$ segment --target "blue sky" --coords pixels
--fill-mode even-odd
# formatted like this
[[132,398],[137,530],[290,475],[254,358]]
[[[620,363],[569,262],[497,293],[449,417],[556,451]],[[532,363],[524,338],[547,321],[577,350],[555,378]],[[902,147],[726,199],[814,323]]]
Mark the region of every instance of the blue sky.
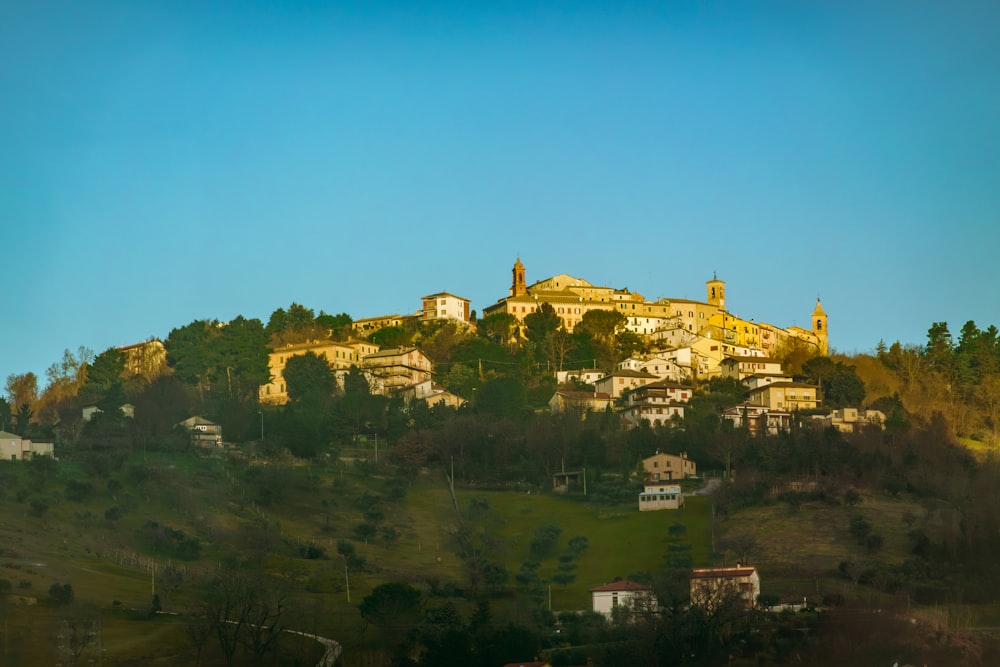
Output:
[[528,283],[562,272],[654,297],[704,298],[704,283],[715,272],[727,282],[729,310],[759,321],[806,326],[818,295],[830,317],[831,346],[845,352],[872,350],[879,340],[922,343],[931,322],[1000,324],[1000,39],[1000,3],[924,2],[315,2],[13,2],[0,3],[0,209],[6,276],[0,298],[0,382],[11,373],[38,373],[81,344],[96,351],[157,336],[197,319],[261,318],[292,302],[357,318],[418,310],[422,295],[444,290],[469,298],[476,311],[506,295],[515,257],[526,263]]

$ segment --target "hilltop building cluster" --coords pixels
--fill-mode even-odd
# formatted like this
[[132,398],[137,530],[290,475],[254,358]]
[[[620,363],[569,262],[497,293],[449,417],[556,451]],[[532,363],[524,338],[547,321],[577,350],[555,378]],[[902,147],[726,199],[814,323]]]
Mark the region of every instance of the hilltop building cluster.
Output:
[[[662,298],[651,300],[630,290],[595,285],[564,273],[528,285],[525,267],[519,257],[512,268],[512,280],[508,295],[482,310],[484,318],[499,313],[510,314],[515,324],[513,337],[524,337],[525,318],[548,303],[566,331],[572,331],[591,310],[621,313],[625,329],[645,341],[650,352],[623,360],[609,373],[598,369],[556,370],[558,387],[549,404],[552,412],[577,411],[583,415],[615,408],[629,427],[646,421],[653,425],[666,425],[684,417],[685,404],[691,399],[693,381],[725,376],[741,382],[748,388],[749,400],[722,415],[737,426],[746,426],[755,432],[775,432],[789,426],[793,412],[821,406],[819,389],[784,374],[774,354],[793,341],[824,355],[829,352],[828,318],[818,299],[811,316],[811,328],[782,327],[739,317],[726,308],[726,283],[715,275],[706,284],[706,300]],[[469,300],[445,291],[421,297],[421,308],[412,315],[393,314],[355,320],[352,324],[353,337],[346,341],[314,341],[282,346],[269,354],[270,382],[260,387],[260,402],[281,405],[289,400],[283,374],[288,358],[310,352],[326,359],[341,382],[353,366],[363,371],[373,392],[458,407],[466,401],[436,384],[434,362],[418,347],[381,349],[368,338],[384,327],[402,327],[411,322],[450,321],[467,328],[473,325]]]

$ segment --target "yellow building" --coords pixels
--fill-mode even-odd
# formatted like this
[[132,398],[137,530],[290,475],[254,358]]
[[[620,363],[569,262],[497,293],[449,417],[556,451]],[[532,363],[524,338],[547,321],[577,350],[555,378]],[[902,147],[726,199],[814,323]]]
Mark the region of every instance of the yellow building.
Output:
[[116,348],[125,354],[124,365],[124,371],[127,376],[140,376],[148,380],[152,380],[167,371],[167,363],[165,345],[155,338],[150,340]]
[[416,316],[393,314],[354,320],[351,325],[353,330],[358,334],[366,337],[382,328],[393,327],[403,327],[407,320],[415,319]]
[[820,404],[819,387],[810,384],[798,382],[777,382],[760,386],[749,391],[748,402],[757,405],[764,406],[772,410],[782,410],[791,411],[816,409]]
[[347,371],[353,366],[361,366],[363,358],[379,351],[379,346],[365,341],[336,342],[332,341],[314,341],[312,342],[288,345],[280,348],[269,354],[269,368],[271,381],[259,388],[259,402],[270,404],[285,404],[289,400],[283,375],[284,368],[291,357],[311,352],[326,360],[333,371]]

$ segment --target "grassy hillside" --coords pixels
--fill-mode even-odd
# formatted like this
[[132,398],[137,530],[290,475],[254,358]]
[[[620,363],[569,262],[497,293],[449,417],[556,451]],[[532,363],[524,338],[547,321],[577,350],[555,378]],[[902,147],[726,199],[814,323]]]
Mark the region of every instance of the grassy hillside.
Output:
[[[171,664],[191,657],[181,617],[161,616],[141,621],[155,588],[166,612],[183,611],[197,600],[200,583],[219,570],[241,569],[284,585],[305,629],[350,644],[356,640],[362,623],[356,606],[377,584],[396,579],[453,591],[464,586],[465,569],[452,544],[458,517],[442,475],[425,471],[410,482],[351,465],[333,464],[327,467],[248,466],[246,462],[151,454],[133,456],[107,472],[65,460],[50,470],[24,464],[0,463],[0,578],[10,581],[14,594],[38,599],[36,606],[5,606],[12,649],[3,664],[39,664],[52,661],[66,620],[76,607],[89,607],[90,623],[100,610],[106,664],[127,664],[142,657],[142,664]],[[514,492],[456,489],[463,514],[474,500],[488,508],[498,547],[491,555],[512,573],[506,589],[518,590],[513,576],[529,555],[530,542],[537,528],[553,524],[562,530],[554,552],[540,561],[539,577],[551,578],[572,537],[586,536],[589,547],[575,559],[575,580],[551,587],[552,610],[589,608],[589,589],[618,577],[662,569],[670,524],[683,521],[694,562],[707,563],[711,547],[708,500],[694,496],[681,512],[638,512],[636,508],[599,505],[578,499]],[[339,540],[349,539],[368,566],[350,575],[350,604],[343,559],[336,553]],[[71,584],[77,604],[58,608],[45,602],[52,583]],[[374,523],[380,530],[365,543],[354,529],[362,523]],[[392,528],[399,537],[388,542],[381,537],[382,528]],[[511,598],[497,598],[496,608],[502,610]]]
[[[724,545],[738,536],[752,536],[751,559],[761,572],[763,592],[791,600],[807,597],[814,600],[828,593],[871,596],[871,589],[856,586],[838,572],[838,566],[845,561],[863,564],[876,561],[888,564],[898,564],[910,557],[911,544],[907,536],[909,528],[905,518],[923,515],[924,510],[915,500],[908,498],[892,498],[884,495],[862,494],[860,503],[851,507],[819,501],[804,502],[796,508],[782,502],[742,509],[720,522],[720,543]],[[851,516],[860,516],[870,524],[872,533],[882,537],[882,546],[873,551],[860,544],[850,530]]]

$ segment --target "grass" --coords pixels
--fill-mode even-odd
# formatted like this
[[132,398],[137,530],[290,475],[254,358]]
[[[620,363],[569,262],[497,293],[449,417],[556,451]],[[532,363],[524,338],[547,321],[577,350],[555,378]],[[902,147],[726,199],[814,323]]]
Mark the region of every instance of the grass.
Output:
[[[894,498],[878,495],[864,495],[860,504],[850,508],[828,505],[818,501],[802,503],[798,510],[792,510],[787,504],[778,503],[741,510],[727,517],[720,525],[720,537],[724,539],[743,533],[752,535],[757,543],[750,557],[761,573],[763,593],[789,599],[812,598],[830,592],[843,593],[862,592],[836,572],[841,561],[866,562],[877,559],[886,563],[899,563],[910,557],[910,542],[907,535],[909,529],[904,519],[906,513],[919,517],[925,512],[918,503],[908,498]],[[872,525],[872,533],[883,536],[883,545],[877,554],[871,554],[851,536],[849,529],[849,519],[852,514],[860,515]],[[863,589],[866,595],[871,589]]]

